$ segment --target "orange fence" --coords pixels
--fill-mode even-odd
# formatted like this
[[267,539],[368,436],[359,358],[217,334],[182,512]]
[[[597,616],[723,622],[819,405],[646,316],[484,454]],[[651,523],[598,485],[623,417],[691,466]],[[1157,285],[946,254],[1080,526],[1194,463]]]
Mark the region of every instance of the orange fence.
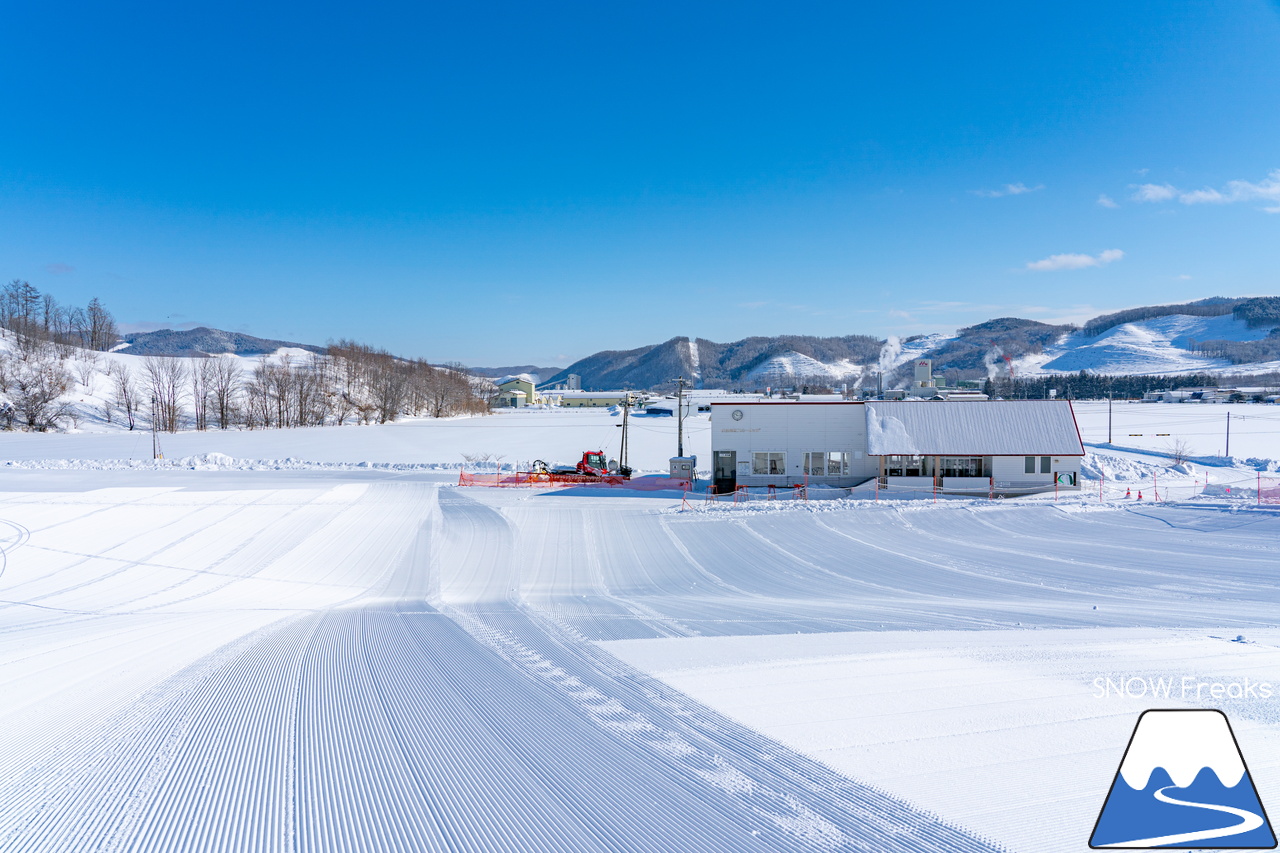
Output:
[[480,486],[510,488],[550,488],[566,486],[620,486],[629,483],[625,478],[618,476],[597,477],[578,474],[559,474],[535,472],[495,473],[472,473],[460,471],[458,486]]
[[[1130,499],[1136,500],[1175,501],[1199,497],[1220,498],[1264,504],[1280,504],[1280,478],[1258,474],[1253,477],[1207,483],[1204,478],[1169,480],[1153,477],[1150,482],[1104,480],[1097,483],[1096,495],[1099,500]],[[643,491],[681,491],[684,505],[696,498],[690,483],[663,477],[646,476],[630,480],[617,476],[595,477],[584,475],[529,472],[495,473],[473,473],[461,471],[457,485],[508,488],[604,487]],[[974,497],[974,490],[952,491],[941,488],[933,490],[875,484],[875,488],[843,489],[823,487],[820,494],[811,495],[807,486],[768,486],[751,489],[744,486],[718,494],[712,485],[697,499],[713,504],[787,500],[807,501],[813,498],[858,497],[874,499],[937,499],[941,496]],[[1043,487],[1017,488],[992,482],[986,497],[993,499],[1049,491]],[[1089,495],[1093,486],[1065,492]]]

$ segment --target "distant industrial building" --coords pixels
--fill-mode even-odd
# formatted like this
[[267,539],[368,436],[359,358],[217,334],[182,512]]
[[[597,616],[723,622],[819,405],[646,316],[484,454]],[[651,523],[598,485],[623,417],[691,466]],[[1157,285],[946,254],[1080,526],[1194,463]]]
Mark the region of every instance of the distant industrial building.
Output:
[[[517,408],[530,405],[553,405],[572,408],[587,407],[608,407],[620,405],[627,396],[627,392],[621,391],[594,392],[580,390],[580,377],[571,374],[566,383],[538,388],[529,374],[519,374],[498,378],[495,382],[498,392],[495,398],[495,406],[499,408]],[[578,386],[577,390],[566,386]]]
[[936,487],[954,491],[997,491],[1020,492],[1057,488],[1077,489],[1084,450],[1070,401],[931,401],[918,399],[899,401],[834,402],[716,402],[711,405],[713,475],[717,492],[731,491],[740,486],[791,486],[803,484],[853,487],[878,477],[883,487]]
[[498,389],[498,393],[495,399],[495,405],[500,408],[516,408],[541,403],[542,399],[536,389],[536,385],[532,377],[527,374],[518,374],[498,378],[494,382]]
[[621,405],[628,393],[624,391],[612,391],[602,392],[573,390],[540,391],[547,403],[567,408],[590,407],[609,407]]
[[913,380],[907,388],[884,390],[881,395],[884,400],[924,399],[933,400],[988,400],[988,395],[974,388],[966,388],[948,387],[941,383],[932,375],[932,359],[918,359],[913,362]]
[[1230,402],[1232,398],[1245,399],[1264,398],[1269,389],[1260,387],[1256,388],[1192,387],[1185,387],[1172,390],[1159,390],[1146,392],[1143,397],[1143,402],[1188,403],[1223,403]]

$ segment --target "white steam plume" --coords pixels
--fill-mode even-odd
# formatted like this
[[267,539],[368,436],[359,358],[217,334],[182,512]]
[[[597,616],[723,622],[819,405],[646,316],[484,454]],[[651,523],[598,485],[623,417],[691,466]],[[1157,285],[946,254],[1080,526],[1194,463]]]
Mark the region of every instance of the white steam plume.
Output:
[[897,359],[901,352],[902,348],[900,339],[896,336],[890,335],[883,346],[880,353],[878,363],[878,369],[881,374],[887,374],[893,370]]
[[997,345],[993,344],[991,348],[983,357],[983,364],[987,371],[987,375],[988,379],[993,380],[997,379],[1000,372],[997,361],[1001,360],[1004,354],[1002,348]]

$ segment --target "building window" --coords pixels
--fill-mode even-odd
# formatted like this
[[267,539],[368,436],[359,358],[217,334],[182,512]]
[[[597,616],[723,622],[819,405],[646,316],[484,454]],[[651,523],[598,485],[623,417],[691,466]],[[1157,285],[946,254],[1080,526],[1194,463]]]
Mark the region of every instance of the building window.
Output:
[[927,457],[916,455],[900,455],[898,456],[889,456],[885,458],[887,476],[900,476],[913,477],[930,475]]
[[1024,462],[1024,474],[1032,474],[1036,473],[1036,458],[1033,456],[1026,456]]
[[1050,474],[1052,470],[1051,467],[1051,457],[1043,456],[1040,459],[1040,474]]
[[752,452],[752,475],[785,475],[785,452]]
[[981,477],[983,470],[983,457],[940,457],[940,475],[945,478],[950,477]]
[[804,474],[811,476],[844,476],[848,474],[850,453],[846,451],[834,451],[832,452],[809,452],[804,454]]

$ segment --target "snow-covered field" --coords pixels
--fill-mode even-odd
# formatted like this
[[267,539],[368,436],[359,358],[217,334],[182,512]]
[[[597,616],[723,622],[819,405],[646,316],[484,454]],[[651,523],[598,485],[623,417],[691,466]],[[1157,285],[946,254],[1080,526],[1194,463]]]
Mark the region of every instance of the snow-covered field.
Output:
[[[1124,402],[1111,405],[1111,442],[1115,446],[1167,454],[1182,441],[1191,455],[1202,457],[1223,457],[1227,450],[1228,414],[1230,422],[1230,456],[1240,462],[1251,458],[1280,460],[1280,406],[1261,404],[1173,404]],[[1086,401],[1073,403],[1082,439],[1086,444],[1101,445],[1108,441],[1108,406],[1106,402]]]
[[[491,455],[506,467],[527,465],[535,459],[576,463],[584,450],[603,450],[615,459],[620,449],[621,416],[606,410],[528,409],[502,411],[494,415],[440,419],[407,419],[391,424],[256,431],[236,430],[185,431],[159,435],[161,450],[168,461],[218,454],[228,459],[202,460],[200,464],[267,467],[282,460],[338,466],[378,465],[456,468],[464,464],[464,455]],[[111,460],[152,465],[152,438],[150,432],[102,428],[95,432],[29,434],[0,432],[0,463],[57,465],[59,460],[72,460],[82,467],[97,467]],[[676,424],[673,416],[631,416],[628,430],[631,466],[646,471],[665,471],[676,450]],[[710,427],[708,415],[691,415],[685,419],[685,450],[710,460]]]
[[[1216,498],[1156,505],[1083,492],[1061,500],[839,501],[689,509],[667,493],[466,489],[453,486],[462,453],[568,461],[589,447],[614,452],[619,431],[608,412],[532,412],[354,428],[162,435],[166,457],[204,459],[156,467],[148,439],[127,433],[0,436],[0,850],[9,851],[564,851],[986,851],[1083,851],[1137,715],[1145,707],[1221,707],[1230,715],[1264,804],[1280,803],[1280,512]],[[1254,473],[1243,457],[1280,458],[1280,440],[1259,421],[1227,459],[1168,469],[1160,446],[1122,435],[1087,464],[1143,479],[1152,471],[1181,482]],[[1198,456],[1216,456],[1209,406],[1122,407],[1130,432],[1183,432]],[[672,418],[636,419],[632,462],[659,470],[675,446]],[[1199,695],[1195,685],[1246,681],[1273,684],[1271,698]],[[1078,406],[1086,442],[1105,441],[1106,409]],[[1140,679],[1164,677],[1171,697],[1133,696]],[[692,419],[687,443],[708,454],[706,419]],[[1127,695],[1097,695],[1107,677],[1130,685]],[[1242,428],[1273,408],[1240,406]]]

